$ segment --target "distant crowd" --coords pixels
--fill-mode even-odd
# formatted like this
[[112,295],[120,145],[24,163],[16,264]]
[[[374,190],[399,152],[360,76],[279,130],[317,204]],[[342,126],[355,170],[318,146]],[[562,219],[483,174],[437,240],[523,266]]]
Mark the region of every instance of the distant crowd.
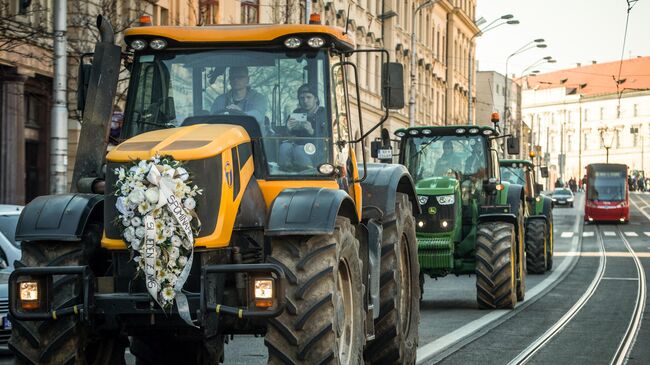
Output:
[[628,178],[628,186],[630,191],[638,191],[645,192],[649,190],[650,190],[650,178],[645,178],[642,176],[633,175],[629,175]]
[[584,179],[578,180],[572,176],[568,181],[563,183],[560,178],[557,179],[555,183],[555,188],[562,188],[562,187],[570,189],[573,193],[580,192],[584,191],[587,182],[586,177],[582,178]]

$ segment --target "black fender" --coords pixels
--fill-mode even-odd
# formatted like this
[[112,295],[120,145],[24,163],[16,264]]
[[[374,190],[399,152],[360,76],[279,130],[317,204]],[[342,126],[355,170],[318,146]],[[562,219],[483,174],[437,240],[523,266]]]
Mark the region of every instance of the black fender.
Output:
[[524,199],[525,199],[522,185],[514,184],[510,184],[508,189],[508,193],[506,198],[507,200],[507,204],[511,207],[510,212],[517,216],[519,213],[519,202],[525,203]]
[[367,165],[367,175],[365,180],[361,183],[363,194],[362,202],[363,208],[370,207],[375,207],[380,209],[383,213],[384,217],[388,217],[388,221],[395,218],[395,201],[397,192],[404,193],[408,195],[413,207],[413,215],[420,214],[420,206],[417,199],[415,188],[412,177],[405,166],[397,164],[389,164],[371,163]]
[[22,241],[81,241],[86,225],[91,219],[102,223],[104,196],[96,194],[63,194],[61,195],[51,195],[39,196],[25,206],[18,221],[16,231],[16,239]]
[[359,218],[356,212],[355,204],[351,197],[343,190],[321,188],[284,189],[274,200],[271,207],[265,232],[266,236],[307,235],[329,234],[334,233],[336,217],[340,215],[349,218],[355,225],[359,223]]

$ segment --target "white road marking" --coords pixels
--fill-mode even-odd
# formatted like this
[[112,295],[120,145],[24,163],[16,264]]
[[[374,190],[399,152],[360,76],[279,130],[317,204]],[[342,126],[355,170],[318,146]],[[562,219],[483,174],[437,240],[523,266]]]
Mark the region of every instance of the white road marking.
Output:
[[583,237],[592,237],[594,236],[594,232],[592,231],[588,232],[583,232]]
[[569,238],[573,237],[574,233],[575,232],[562,232],[561,237],[564,238]]
[[650,237],[650,232],[644,232],[645,235],[649,237]]
[[624,232],[625,235],[629,237],[638,237],[638,234],[635,232]]
[[640,279],[636,278],[624,278],[606,277],[601,278],[604,280],[620,280],[633,281],[637,281]]
[[612,231],[605,231],[604,234],[606,236],[616,236],[616,233]]

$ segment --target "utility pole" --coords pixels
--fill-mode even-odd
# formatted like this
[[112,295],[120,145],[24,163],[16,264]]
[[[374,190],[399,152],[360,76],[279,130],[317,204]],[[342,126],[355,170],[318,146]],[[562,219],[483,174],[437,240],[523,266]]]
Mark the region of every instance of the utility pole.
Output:
[[50,193],[55,194],[61,194],[67,191],[68,126],[67,97],[67,41],[66,36],[67,26],[66,22],[67,12],[67,4],[66,0],[55,0],[53,10],[54,36],[54,69],[53,92],[53,105],[51,113],[50,162]]
[[416,68],[417,54],[416,47],[417,49],[416,40],[416,26],[417,14],[424,8],[434,4],[439,0],[427,0],[423,2],[413,11],[411,25],[412,29],[411,38],[411,51],[410,74],[410,86],[409,109],[409,127],[415,127],[415,116],[416,108],[415,110],[416,98],[415,94],[416,92]]

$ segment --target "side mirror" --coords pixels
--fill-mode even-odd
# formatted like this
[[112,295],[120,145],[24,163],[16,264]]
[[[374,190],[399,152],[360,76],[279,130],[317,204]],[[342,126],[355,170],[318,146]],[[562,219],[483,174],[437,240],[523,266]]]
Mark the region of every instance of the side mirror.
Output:
[[507,140],[507,153],[511,155],[518,155],[520,151],[519,144],[519,138],[515,137],[508,137]]
[[81,57],[78,69],[77,88],[77,110],[83,112],[85,105],[86,101],[86,97],[89,85],[90,77],[92,68],[92,64],[83,62],[86,55]]
[[378,159],[383,163],[392,163],[392,148],[389,146],[384,146],[381,140],[371,141],[371,157]]
[[403,65],[399,63],[390,62],[384,64],[382,68],[382,106],[388,109],[403,109],[405,104],[404,99],[404,86]]
[[548,167],[544,166],[545,167],[540,167],[540,171],[542,179],[543,178],[548,178],[549,174],[548,171]]

